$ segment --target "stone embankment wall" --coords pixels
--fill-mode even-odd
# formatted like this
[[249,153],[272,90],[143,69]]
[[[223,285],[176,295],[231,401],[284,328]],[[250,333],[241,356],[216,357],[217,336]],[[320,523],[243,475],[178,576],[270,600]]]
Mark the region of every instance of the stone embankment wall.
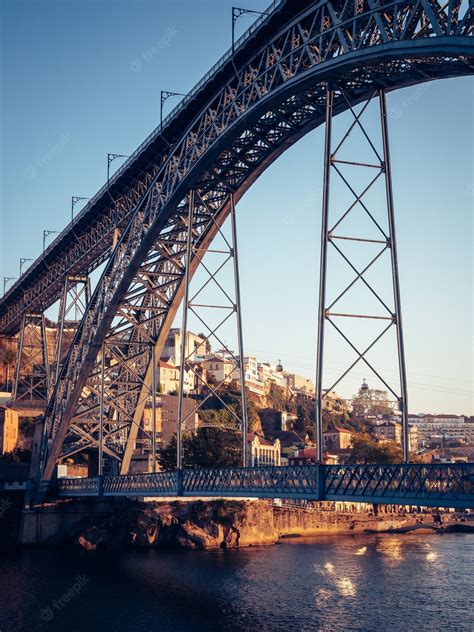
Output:
[[344,513],[333,511],[311,511],[273,505],[270,501],[206,500],[196,500],[185,502],[140,502],[127,499],[79,500],[62,501],[46,506],[24,510],[20,542],[25,545],[81,546],[85,549],[108,548],[120,548],[126,546],[204,549],[273,544],[281,537],[360,533],[410,528],[415,521],[414,516],[403,517],[384,514],[377,516],[366,513]]
[[333,511],[307,511],[295,509],[274,507],[273,516],[273,525],[279,537],[295,535],[310,536],[343,533],[364,533],[370,531],[384,531],[406,527],[409,519],[395,515],[393,517],[386,514],[376,517],[367,513],[344,513]]

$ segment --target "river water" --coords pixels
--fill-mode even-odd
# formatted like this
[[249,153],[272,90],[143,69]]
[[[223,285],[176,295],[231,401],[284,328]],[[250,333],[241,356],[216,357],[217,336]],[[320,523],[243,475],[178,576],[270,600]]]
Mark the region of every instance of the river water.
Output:
[[128,632],[213,630],[220,631],[320,630],[326,632],[351,631],[474,630],[474,537],[470,534],[420,535],[383,535],[284,540],[274,546],[212,551],[178,551],[132,550],[121,552],[58,551],[30,549],[0,559],[0,631]]

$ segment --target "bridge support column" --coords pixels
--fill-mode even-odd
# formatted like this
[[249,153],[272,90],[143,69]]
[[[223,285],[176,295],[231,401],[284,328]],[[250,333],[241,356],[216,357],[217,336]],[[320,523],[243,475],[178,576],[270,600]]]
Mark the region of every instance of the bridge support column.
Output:
[[320,265],[319,299],[318,320],[317,355],[315,392],[316,398],[316,438],[317,460],[322,464],[324,451],[322,422],[323,410],[323,389],[322,385],[323,375],[324,336],[325,320],[326,285],[327,263],[328,233],[329,202],[331,155],[332,110],[333,104],[333,93],[328,84],[326,98],[326,114],[325,137],[324,162],[323,199],[322,219]]
[[321,463],[316,465],[317,469],[317,483],[318,501],[323,501],[325,498],[325,471],[326,473],[325,466]]
[[400,383],[399,407],[402,414],[402,441],[404,462],[408,462],[409,458],[408,400],[407,389],[407,382],[403,335],[401,301],[398,265],[398,260],[395,225],[392,181],[387,118],[386,97],[384,91],[380,89],[379,93],[382,135],[383,143],[384,170],[385,178],[390,241],[390,248],[392,269],[393,291],[395,308],[398,355]]
[[90,299],[91,294],[89,277],[84,275],[68,275],[65,279],[60,300],[58,318],[55,349],[51,370],[50,389],[54,388],[55,383],[60,371],[62,363],[71,343],[77,328],[83,316]]
[[[230,192],[228,202],[230,213],[230,235],[225,233],[221,218],[211,219],[217,232],[210,248],[205,246],[193,237],[196,222],[206,209],[206,203],[197,192],[191,191],[189,197],[184,284],[184,293],[180,351],[180,372],[177,435],[177,466],[180,470],[183,465],[183,450],[182,441],[186,423],[211,396],[217,398],[230,415],[229,429],[242,431],[242,461],[245,467],[248,463],[248,419],[245,380],[245,369],[237,240],[236,213],[234,195]],[[205,372],[193,362],[195,355],[206,353],[211,347],[211,342],[218,345],[218,353],[223,362],[223,371],[213,373],[212,361]],[[241,410],[239,414],[222,400],[222,388],[232,382],[239,382]],[[188,325],[190,316],[202,331],[201,340],[197,348],[190,344]],[[232,262],[233,288],[225,287],[218,274]],[[228,327],[232,324],[236,335],[237,352],[233,351],[230,345],[224,338],[223,327]],[[203,278],[191,289],[191,270],[197,264]],[[203,398],[194,400],[186,397],[188,391],[204,392]],[[210,287],[213,294],[207,295]],[[195,386],[190,383],[190,376]]]
[[34,403],[45,404],[50,382],[50,374],[47,339],[46,322],[43,314],[33,313],[28,313],[23,317],[20,331],[12,394],[12,400],[16,403]]
[[[402,445],[404,462],[409,459],[407,387],[401,312],[401,305],[388,134],[386,105],[384,90],[376,89],[357,111],[350,103],[343,89],[335,85],[326,87],[326,123],[319,292],[316,382],[316,425],[318,462],[323,463],[323,428],[324,398],[346,378],[350,378],[354,368],[361,362],[372,373],[379,388],[385,389],[392,398],[383,412],[399,409],[402,419]],[[322,388],[327,377],[324,364],[326,323],[332,326],[328,329],[338,340],[342,338],[350,355],[355,357],[331,384],[329,388]],[[333,287],[330,299],[327,284],[329,251],[342,259],[350,267],[352,280],[336,293]],[[333,105],[336,101],[347,106],[353,117],[340,141],[333,146]],[[387,277],[391,278],[380,291],[366,273],[390,250],[390,269],[386,257]],[[335,196],[331,194],[330,182],[332,172],[342,186],[342,194],[349,191],[351,202],[350,207],[334,208],[340,203],[341,191]],[[380,135],[365,126],[370,103],[378,104],[380,119]],[[373,349],[394,327],[396,331],[396,342],[391,341],[388,349],[373,357]],[[398,367],[398,380],[382,374],[385,369],[379,368],[378,363],[388,366],[391,356]],[[351,136],[356,132],[360,135],[358,144],[351,142]],[[367,407],[374,406],[369,392],[366,402]],[[377,192],[376,183],[383,186],[384,190]],[[360,410],[359,414],[368,414],[368,408]],[[354,386],[345,382],[346,391]],[[352,302],[355,308],[348,307],[348,302]],[[350,152],[357,152],[354,159]],[[341,321],[347,325],[344,330]]]

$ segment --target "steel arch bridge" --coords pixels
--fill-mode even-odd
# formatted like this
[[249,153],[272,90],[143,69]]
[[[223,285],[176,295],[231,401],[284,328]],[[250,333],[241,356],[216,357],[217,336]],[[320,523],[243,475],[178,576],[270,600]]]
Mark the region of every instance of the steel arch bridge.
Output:
[[[65,357],[57,348],[55,362],[45,369],[47,400],[43,440],[39,457],[39,479],[48,484],[58,460],[85,450],[99,450],[101,457],[117,460],[121,474],[126,476],[156,364],[191,277],[201,262],[197,253],[205,252],[242,195],[274,160],[304,135],[336,115],[378,95],[383,104],[386,92],[431,80],[473,74],[473,2],[452,0],[442,3],[432,0],[281,0],[274,3],[208,73],[90,201],[0,301],[0,333],[13,335],[35,320],[40,322],[46,309],[62,296],[64,326],[67,297],[71,286],[84,285],[83,314]],[[87,276],[102,263],[106,265],[90,300],[87,289]],[[402,329],[398,310],[391,320]],[[386,174],[387,154],[378,167]]]

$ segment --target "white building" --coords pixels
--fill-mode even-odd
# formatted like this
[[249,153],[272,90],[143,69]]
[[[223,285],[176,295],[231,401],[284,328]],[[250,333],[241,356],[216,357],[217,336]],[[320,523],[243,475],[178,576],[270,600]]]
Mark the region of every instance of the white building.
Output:
[[275,366],[273,366],[268,362],[259,362],[258,365],[258,375],[259,379],[265,386],[265,391],[267,394],[270,390],[271,384],[274,384],[279,387],[285,389],[287,388],[287,380],[285,376],[282,372],[277,371]]
[[420,440],[427,441],[442,436],[446,439],[460,439],[472,444],[474,443],[474,424],[461,415],[450,415],[444,414],[436,415],[427,414],[423,415],[409,415],[409,423],[413,424],[418,430]]
[[[181,361],[181,330],[178,328],[174,328],[170,330],[161,355],[162,358],[173,358],[177,366],[179,366]],[[204,338],[191,332],[187,332],[186,349],[186,360],[196,361],[203,360],[206,356],[206,342]]]
[[213,378],[218,384],[223,383],[230,383],[233,378],[233,375],[235,366],[235,362],[225,358],[212,355],[207,358],[201,363],[207,374],[208,378]]
[[250,459],[250,466],[254,467],[263,466],[281,466],[281,452],[279,439],[275,439],[274,443],[255,434],[249,434],[248,439]]
[[284,372],[288,386],[293,392],[299,392],[303,393],[307,395],[314,396],[315,388],[313,383],[310,379],[305,376],[300,375],[294,373]]

